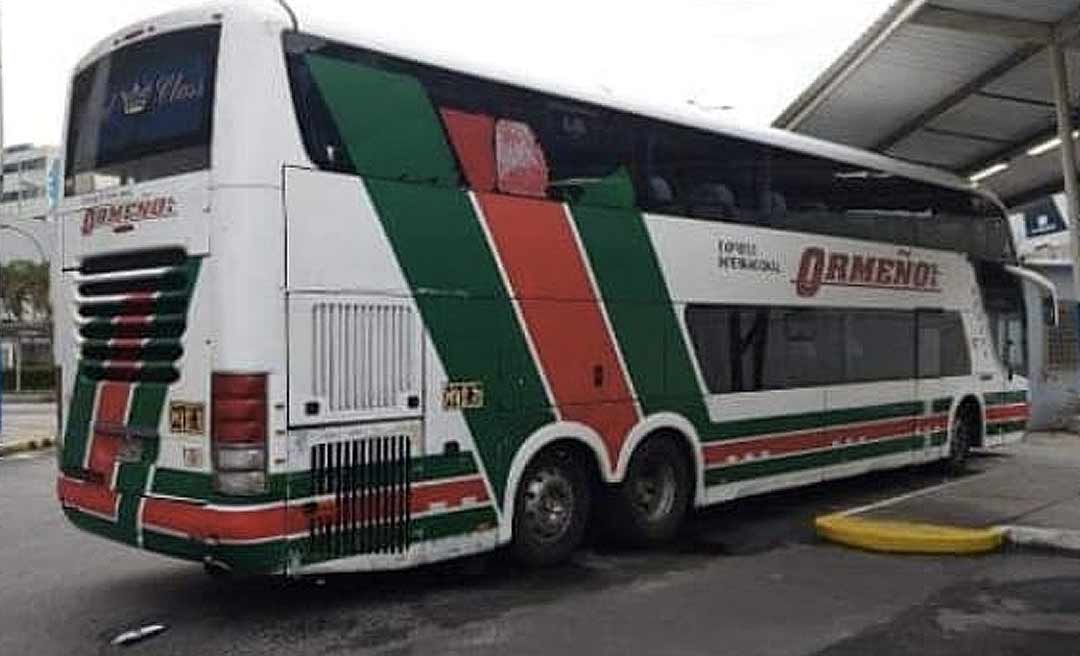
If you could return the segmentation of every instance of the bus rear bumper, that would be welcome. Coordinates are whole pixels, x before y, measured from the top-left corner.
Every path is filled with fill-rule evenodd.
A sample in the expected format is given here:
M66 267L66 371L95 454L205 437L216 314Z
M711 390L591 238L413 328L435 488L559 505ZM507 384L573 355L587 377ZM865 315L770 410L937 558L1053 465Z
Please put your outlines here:
M76 527L103 538L170 557L207 564L242 574L261 574L283 572L286 568L289 541L284 522L275 521L284 517L285 503L253 506L220 507L198 502L174 500L118 491L99 484L61 475L57 483L57 495L65 515Z

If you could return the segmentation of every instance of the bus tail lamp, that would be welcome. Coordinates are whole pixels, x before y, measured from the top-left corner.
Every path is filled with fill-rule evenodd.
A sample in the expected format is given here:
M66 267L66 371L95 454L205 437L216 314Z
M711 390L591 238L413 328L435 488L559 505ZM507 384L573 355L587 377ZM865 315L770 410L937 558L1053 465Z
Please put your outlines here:
M267 378L265 374L240 374L214 373L212 377L211 434L214 468L214 489L219 493L232 496L256 496L268 492L268 423Z

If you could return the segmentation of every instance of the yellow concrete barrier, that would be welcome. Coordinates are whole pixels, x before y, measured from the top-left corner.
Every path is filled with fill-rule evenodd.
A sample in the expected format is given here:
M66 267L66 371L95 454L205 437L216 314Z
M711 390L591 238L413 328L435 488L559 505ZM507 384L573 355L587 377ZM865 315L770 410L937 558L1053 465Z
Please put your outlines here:
M825 539L849 546L879 552L921 554L975 554L993 551L1001 547L1005 538L1005 531L999 528L971 529L900 521L876 520L840 515L829 515L816 518L815 525L818 535Z

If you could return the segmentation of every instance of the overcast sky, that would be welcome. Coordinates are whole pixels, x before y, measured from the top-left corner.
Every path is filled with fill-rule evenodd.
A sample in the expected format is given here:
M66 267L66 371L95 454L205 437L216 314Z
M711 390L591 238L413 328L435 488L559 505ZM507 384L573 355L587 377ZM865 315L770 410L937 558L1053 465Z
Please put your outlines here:
M505 55L503 65L550 77L575 76L577 84L602 85L623 96L658 95L673 102L695 101L705 107L731 106L728 115L753 124L767 124L886 8L891 0L566 0L461 0L446 3L429 0L365 0L365 28L388 35L408 32L410 40L421 39L448 52L467 54L485 46ZM131 22L172 8L203 3L177 0L0 0L0 27L2 31L5 143L60 143L67 80L72 67L96 41ZM293 0L324 4L344 0Z

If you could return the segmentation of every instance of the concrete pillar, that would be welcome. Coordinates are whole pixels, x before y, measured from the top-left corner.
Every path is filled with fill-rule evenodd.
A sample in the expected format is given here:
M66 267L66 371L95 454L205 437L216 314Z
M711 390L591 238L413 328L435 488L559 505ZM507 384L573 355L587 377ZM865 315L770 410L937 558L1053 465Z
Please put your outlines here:
M1080 300L1080 180L1078 180L1077 163L1074 141L1072 137L1073 129L1067 66L1063 48L1056 42L1051 44L1048 51L1051 62L1053 87L1057 117L1058 135L1061 142L1062 169L1067 199L1067 219L1069 224L1073 281L1073 300Z

